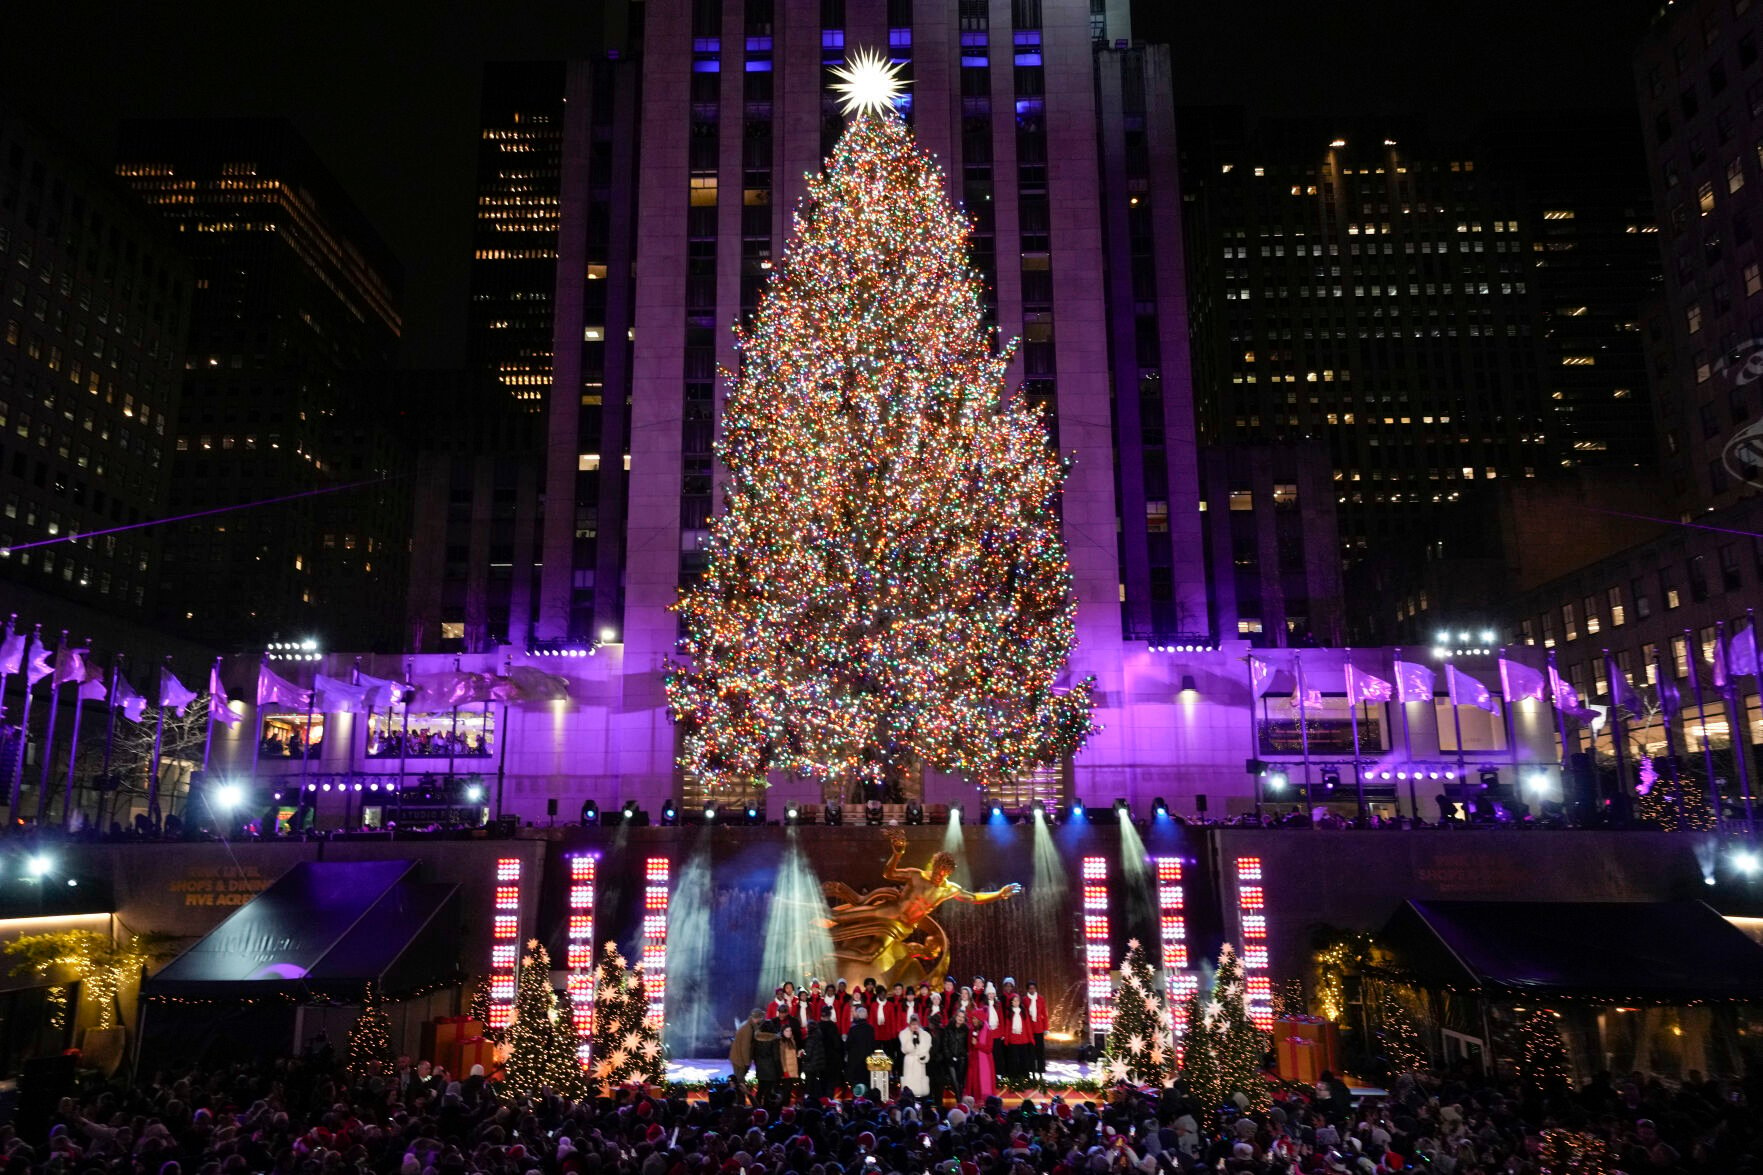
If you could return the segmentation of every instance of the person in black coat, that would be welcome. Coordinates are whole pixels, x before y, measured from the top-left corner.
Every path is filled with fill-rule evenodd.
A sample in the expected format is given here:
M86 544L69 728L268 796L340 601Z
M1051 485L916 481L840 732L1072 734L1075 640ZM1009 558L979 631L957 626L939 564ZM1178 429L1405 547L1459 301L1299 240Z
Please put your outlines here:
M832 1017L832 1008L823 1005L820 1009L820 1019L812 1025L806 1035L802 1070L808 1096L817 1098L830 1095L843 1073L843 1050L836 1023Z
M933 1066L937 1071L932 1084L938 1087L928 1092L934 1098L940 1098L941 1088L945 1086L953 1090L958 1100L964 1092L966 1078L968 1043L968 1028L957 1015L947 1014L937 1036L933 1051Z
M752 1058L757 1086L756 1105L767 1106L776 1094L782 1077L780 1046L780 1026L776 1019L768 1019L762 1021L753 1035Z
M858 1006L853 1008L850 1029L843 1043L845 1058L845 1080L854 1092L858 1085L868 1087L873 1084L865 1061L875 1050L875 1036L873 1028L868 1022L868 1013L866 1007Z

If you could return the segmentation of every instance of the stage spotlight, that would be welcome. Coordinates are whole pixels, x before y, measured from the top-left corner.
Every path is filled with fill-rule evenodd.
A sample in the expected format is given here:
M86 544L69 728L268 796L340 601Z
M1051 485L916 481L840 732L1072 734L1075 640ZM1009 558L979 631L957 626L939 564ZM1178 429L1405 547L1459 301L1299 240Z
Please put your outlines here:
M919 801L911 801L905 805L905 820L908 825L922 825L924 821L924 807Z
M1538 771L1528 776L1526 780L1526 787L1534 795L1540 795L1548 790L1550 782L1549 778L1545 773Z
M959 824L963 822L964 818L963 806L960 804L952 804L949 808L949 822L952 824Z
M1035 804L1030 809L1032 821L1036 823L1042 823L1047 819L1047 814L1044 808L1039 804Z
M216 807L222 811L231 811L241 806L244 802L244 789L236 783L222 784L216 791Z
M1126 798L1122 797L1117 797L1113 804L1113 809L1118 816L1130 820L1131 816L1130 806Z
M798 824L800 816L800 809L796 804L792 803L786 808L786 823L791 825Z
M750 825L755 825L761 823L761 816L757 808L750 803L745 810L746 822Z
M705 804L703 810L703 818L706 823L713 823L717 815L717 810L714 804Z
M1480 783L1484 788L1497 789L1500 782L1499 770L1490 768L1481 768L1478 773Z
M1289 779L1287 772L1282 769L1276 769L1267 774L1267 785L1271 791L1281 791L1287 786Z
M678 822L678 811L673 801L670 800L664 803L661 814L663 826L675 826Z
M1159 796L1153 799L1153 819L1166 819L1169 815L1168 806L1164 798Z
M1756 876L1763 868L1763 860L1755 850L1747 849L1742 849L1733 853L1732 862L1735 869L1741 874L1748 877Z
M622 811L623 819L627 822L634 822L637 816L638 806L635 800L627 800L623 806Z
M1074 820L1083 820L1085 813L1084 804L1079 800L1074 800L1070 808L1070 818Z
M1321 776L1322 784L1325 792L1332 792L1341 782L1341 773L1339 769L1330 767L1322 769Z
M834 802L826 805L824 811L824 821L829 826L842 826L842 804Z
M581 807L580 822L583 826L590 826L597 825L600 820L600 812L597 802L591 798L584 801Z
M474 804L480 803L484 797L484 787L480 784L470 784L464 790L464 795L467 802Z
M53 864L50 858L43 854L33 854L25 859L25 877L32 880L36 880L45 876L51 871Z
M866 800L864 806L865 821L867 825L878 826L884 823L884 812L882 803L875 799Z
M996 803L992 803L989 807L989 819L993 822L1005 822L1004 812L1002 806Z

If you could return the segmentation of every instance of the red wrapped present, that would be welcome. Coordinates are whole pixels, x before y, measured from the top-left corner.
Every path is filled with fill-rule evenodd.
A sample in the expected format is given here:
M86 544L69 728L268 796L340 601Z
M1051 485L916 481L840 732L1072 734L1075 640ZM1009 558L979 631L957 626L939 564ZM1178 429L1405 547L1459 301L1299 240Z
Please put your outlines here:
M425 1023L422 1027L420 1060L426 1060L452 1068L446 1061L459 1041L483 1037L484 1027L482 1023L467 1016L441 1017Z
M1340 1048L1338 1030L1333 1022L1320 1017L1306 1016L1286 1016L1274 1021L1273 1032L1276 1053L1282 1040L1293 1037L1300 1037L1314 1045L1318 1052L1321 1069L1336 1072L1341 1072Z
M495 1046L479 1035L454 1042L449 1060L445 1065L449 1072L455 1079L462 1080L469 1076L473 1067L481 1064L485 1076L492 1075L496 1067Z
M1326 1066L1322 1064L1322 1051L1317 1042L1300 1036L1290 1035L1279 1040L1276 1045L1279 1075L1285 1079L1313 1085L1318 1081Z

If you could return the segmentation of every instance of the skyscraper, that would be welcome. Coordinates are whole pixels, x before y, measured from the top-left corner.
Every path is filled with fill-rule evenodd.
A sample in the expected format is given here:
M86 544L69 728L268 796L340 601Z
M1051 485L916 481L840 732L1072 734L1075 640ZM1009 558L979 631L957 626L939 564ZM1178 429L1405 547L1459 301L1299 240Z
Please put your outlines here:
M565 65L561 62L489 63L483 72L467 349L467 366L491 374L533 413L542 412L552 376L553 291L555 286L564 116Z
M1356 640L1409 639L1437 610L1425 569L1449 564L1456 584L1467 566L1486 576L1479 591L1494 590L1503 556L1496 504L1500 484L1585 465L1634 464L1645 459L1639 304L1649 291L1643 195L1615 162L1576 170L1566 164L1568 132L1435 137L1426 128L1388 123L1350 128L1303 119L1250 124L1240 112L1198 112L1184 121L1186 185L1194 209L1189 240L1205 242L1200 337L1207 341L1199 408L1202 436L1218 443L1321 441L1332 460Z
M660 682L677 637L676 592L697 575L719 480L712 449L722 388L716 369L736 363L731 325L755 307L770 267L787 244L791 211L843 125L828 73L857 48L881 48L902 66L910 88L903 110L974 222L973 251L1001 337L1022 339L1011 374L1029 400L1045 406L1056 446L1072 460L1062 511L1079 604L1077 673L1098 675L1105 697L1120 679L1122 640L1209 639L1192 411L1173 111L1167 50L1130 44L1123 7L1078 0L747 0L746 4L651 0L629 53L572 69L568 80L542 581L534 634L538 644L612 642L623 657L623 712L651 720L669 748ZM1108 733L1084 760L1104 771L1111 761ZM634 770L671 771L670 751Z
M327 169L290 125L280 120L132 121L123 126L117 174L170 223L197 271L181 412L178 417L171 509L183 513L278 499L278 505L209 516L168 530L160 612L173 631L236 647L258 647L273 636L318 636L332 645L366 648L396 644L402 628L409 489L383 480L406 447L380 427L386 405L371 395L345 394L344 374L390 368L400 329L397 263Z
M171 462L171 427L178 414L191 284L190 268L171 233L115 180L84 162L23 114L0 104L0 328L0 549L0 577L105 611L139 617L156 603L162 571L158 530L149 529L12 552L19 545L150 521L164 513Z

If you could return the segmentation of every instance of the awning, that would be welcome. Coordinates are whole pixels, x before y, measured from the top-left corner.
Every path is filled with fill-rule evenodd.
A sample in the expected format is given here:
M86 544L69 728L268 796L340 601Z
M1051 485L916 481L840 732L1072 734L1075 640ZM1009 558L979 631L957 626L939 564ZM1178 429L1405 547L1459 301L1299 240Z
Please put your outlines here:
M1503 998L1579 998L1615 1003L1683 1004L1711 1000L1763 1000L1763 948L1702 902L1594 903L1406 901L1378 938L1378 966L1387 973L1412 981L1468 989Z
M370 981L391 998L448 983L457 969L459 921L458 886L420 882L415 861L386 860L355 862L300 862L144 984L143 996L225 1001L254 999L269 994L353 1002Z

